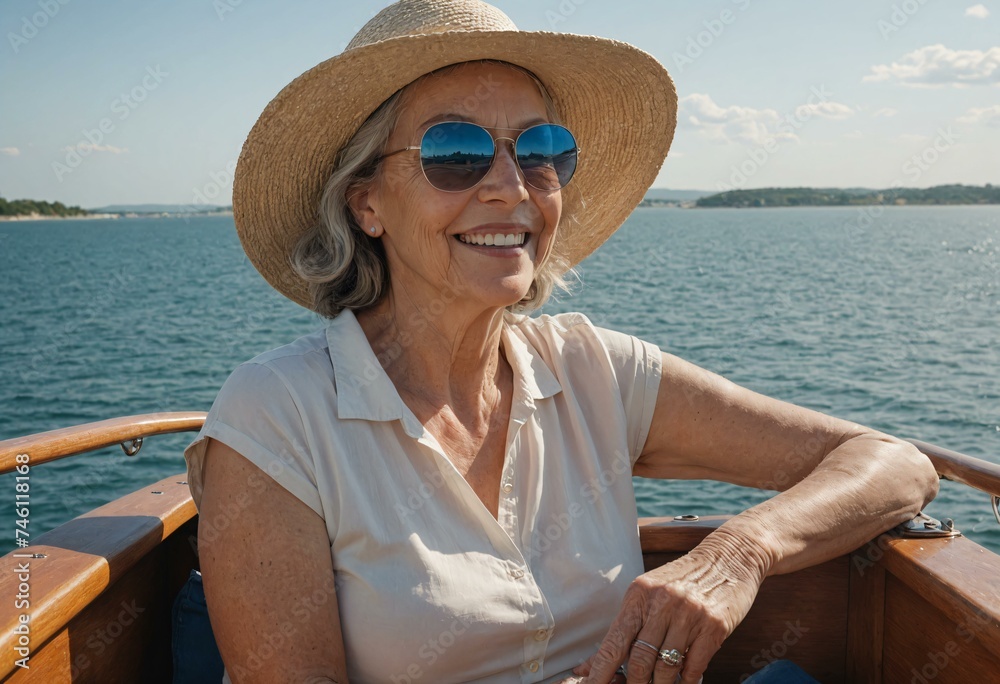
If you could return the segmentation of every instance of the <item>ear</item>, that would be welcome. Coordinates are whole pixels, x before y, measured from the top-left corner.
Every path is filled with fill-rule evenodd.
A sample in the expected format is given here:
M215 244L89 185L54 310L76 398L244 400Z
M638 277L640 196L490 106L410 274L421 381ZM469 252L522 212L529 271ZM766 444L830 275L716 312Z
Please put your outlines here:
M347 193L347 204L359 226L367 232L369 227L379 225L378 213L373 204L377 204L374 183L368 183L350 188Z

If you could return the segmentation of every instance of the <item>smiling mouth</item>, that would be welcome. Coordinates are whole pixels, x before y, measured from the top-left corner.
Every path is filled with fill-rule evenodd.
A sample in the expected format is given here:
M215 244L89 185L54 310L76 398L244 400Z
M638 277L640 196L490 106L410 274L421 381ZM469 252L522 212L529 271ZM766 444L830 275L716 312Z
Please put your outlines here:
M523 232L519 233L505 234L498 233L496 234L462 234L455 236L459 241L468 244L480 246L503 247L508 247L521 246L527 241L527 234Z

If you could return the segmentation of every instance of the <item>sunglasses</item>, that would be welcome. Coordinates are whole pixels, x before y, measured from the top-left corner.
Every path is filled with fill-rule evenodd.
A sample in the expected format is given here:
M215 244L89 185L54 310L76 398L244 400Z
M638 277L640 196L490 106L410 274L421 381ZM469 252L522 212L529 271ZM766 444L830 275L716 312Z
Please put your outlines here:
M469 122L449 121L432 125L423 134L420 146L410 146L382 155L377 161L409 150L420 150L420 161L423 174L432 187L445 192L462 192L476 187L488 174L496 157L497 141L506 140L512 142L517 164L527 184L541 191L554 191L565 187L574 175L580 150L572 133L566 127L545 122L525 129L499 129L504 130L520 131L516 137L494 137L486 128Z

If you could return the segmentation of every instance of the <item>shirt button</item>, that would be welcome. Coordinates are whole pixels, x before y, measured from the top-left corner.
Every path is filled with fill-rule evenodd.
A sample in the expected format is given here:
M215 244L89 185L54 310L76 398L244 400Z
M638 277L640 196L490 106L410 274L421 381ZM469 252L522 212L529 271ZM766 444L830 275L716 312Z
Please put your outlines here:
M524 576L524 571L520 569L513 569L510 573L511 577L515 579L519 579Z
M529 662L527 666L529 670L533 673L537 672L539 668L539 665L537 661L534 660Z
M510 482L503 484L502 489L504 493L509 493L513 490L513 486Z
M535 633L535 637L536 641L544 641L547 637L547 630L541 629Z

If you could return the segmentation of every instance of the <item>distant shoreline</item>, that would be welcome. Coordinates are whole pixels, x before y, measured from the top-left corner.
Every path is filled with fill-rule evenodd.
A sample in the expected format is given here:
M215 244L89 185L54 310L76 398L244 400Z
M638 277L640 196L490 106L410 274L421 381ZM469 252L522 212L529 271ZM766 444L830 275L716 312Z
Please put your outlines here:
M830 209L858 208L863 210L871 207L892 208L933 208L956 207L1000 207L1000 203L915 203L907 204L887 203L823 204L775 205L726 205L708 206L700 205L692 201L677 202L673 201L655 200L651 201L643 200L636 209L658 209L665 208L688 209L790 209L802 208L815 209L821 208Z
M0 222L17 222L30 221L53 220L80 220L103 219L113 219L120 218L116 214L86 214L66 216L55 216L34 214L24 215L0 216Z
M172 213L168 212L146 213L92 213L68 216L55 216L34 214L28 215L0 216L0 222L18 222L60 220L90 220L99 219L110 220L138 218L177 218L219 216L233 216L233 211L218 211L201 213L185 212Z

